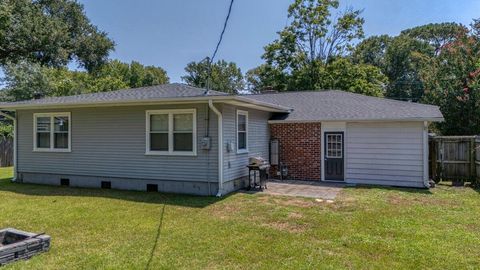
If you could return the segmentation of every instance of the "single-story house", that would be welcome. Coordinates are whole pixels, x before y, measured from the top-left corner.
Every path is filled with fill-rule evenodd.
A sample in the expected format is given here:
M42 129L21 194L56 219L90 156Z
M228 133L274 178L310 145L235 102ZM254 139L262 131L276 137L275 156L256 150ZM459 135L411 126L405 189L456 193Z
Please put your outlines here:
M148 190L205 195L223 195L243 187L248 173L248 157L259 156L269 160L271 144L275 140L275 162L270 175L275 178L285 167L286 177L292 179L326 181L424 188L428 186L428 147L427 126L429 122L443 121L442 115L436 106L371 97L340 91L315 91L259 94L255 95L230 95L180 84L166 84L150 87L62 97L55 97L0 104L1 115L15 115L15 148L14 152L15 178L16 182L139 190Z

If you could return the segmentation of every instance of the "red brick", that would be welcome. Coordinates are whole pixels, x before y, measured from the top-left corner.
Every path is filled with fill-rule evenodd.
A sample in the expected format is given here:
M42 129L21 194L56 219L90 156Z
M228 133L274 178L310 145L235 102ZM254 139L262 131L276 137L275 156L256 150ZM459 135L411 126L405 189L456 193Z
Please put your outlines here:
M289 123L287 124L270 124L271 138L279 140L280 148L280 161L288 167L288 178L296 180L321 180L321 123ZM272 175L276 177L277 166L272 166Z

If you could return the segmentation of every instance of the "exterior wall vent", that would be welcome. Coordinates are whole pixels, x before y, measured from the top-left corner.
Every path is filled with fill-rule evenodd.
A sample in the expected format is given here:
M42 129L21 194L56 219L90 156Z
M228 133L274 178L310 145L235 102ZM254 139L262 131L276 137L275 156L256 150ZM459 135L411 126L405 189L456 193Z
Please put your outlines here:
M109 181L101 181L101 188L104 189L111 189L111 182Z
M146 185L147 192L158 192L158 185L156 184L147 184L147 187Z
M60 185L63 186L70 186L70 179L66 178L61 178L60 181Z

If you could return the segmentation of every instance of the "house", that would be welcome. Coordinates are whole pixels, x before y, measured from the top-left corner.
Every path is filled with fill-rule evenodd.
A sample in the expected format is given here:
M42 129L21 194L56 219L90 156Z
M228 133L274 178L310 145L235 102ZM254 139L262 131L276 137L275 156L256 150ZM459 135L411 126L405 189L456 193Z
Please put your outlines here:
M243 187L248 172L246 166L250 156L259 156L269 159L270 143L273 138L278 145L278 163L287 168L289 178L296 179L413 187L428 187L428 152L427 129L428 122L443 121L439 107L372 97L339 91L297 92L250 95L230 95L180 84L167 84L149 87L64 97L56 97L0 104L1 111L15 111L15 181L19 182L139 190L147 190L204 195L222 195ZM280 166L273 166L271 175L279 175Z

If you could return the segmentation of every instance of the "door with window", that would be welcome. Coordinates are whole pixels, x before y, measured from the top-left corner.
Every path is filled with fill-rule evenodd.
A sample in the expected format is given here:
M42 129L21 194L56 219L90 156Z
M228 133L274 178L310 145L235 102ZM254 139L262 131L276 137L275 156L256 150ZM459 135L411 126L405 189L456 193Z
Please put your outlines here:
M325 151L324 152L325 180L329 180L344 181L344 132L325 132L324 137L325 135L324 141L325 145L324 147Z

